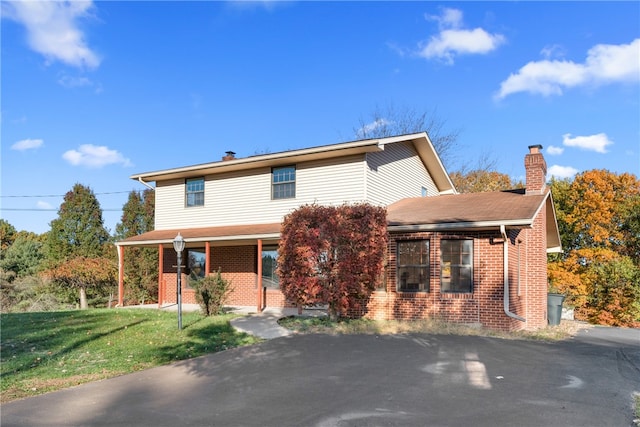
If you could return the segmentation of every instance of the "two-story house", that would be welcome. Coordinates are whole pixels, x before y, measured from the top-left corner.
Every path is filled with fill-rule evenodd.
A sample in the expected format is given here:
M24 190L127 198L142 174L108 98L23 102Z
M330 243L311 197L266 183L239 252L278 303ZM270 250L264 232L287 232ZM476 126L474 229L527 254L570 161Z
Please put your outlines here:
M457 322L474 323L497 329L531 329L546 326L546 253L559 250L560 242L551 195L545 185L546 165L538 146L532 146L525 158L527 178L526 190L458 195L426 132L387 138L364 140L241 158L228 151L221 161L134 175L130 178L148 184L155 181L155 230L116 243L120 261L119 304L123 305L125 283L122 264L128 246L153 246L159 248L159 304L176 302L176 254L171 243L178 233L186 240L182 302L195 303L194 291L188 287L188 276L201 276L219 270L233 283L234 290L229 301L231 305L256 306L258 311L270 306L286 306L275 272L281 223L285 215L303 204L336 205L345 203L366 202L387 207L389 240L386 271L363 316L379 319L413 319L435 317Z

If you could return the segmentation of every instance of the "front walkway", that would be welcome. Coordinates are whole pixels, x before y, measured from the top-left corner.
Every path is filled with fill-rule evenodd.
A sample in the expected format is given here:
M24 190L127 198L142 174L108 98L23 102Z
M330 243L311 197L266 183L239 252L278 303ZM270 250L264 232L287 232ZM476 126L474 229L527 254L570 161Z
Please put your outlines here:
M244 306L228 306L224 309L229 313L241 315L242 317L233 318L230 322L233 327L237 330L264 339L270 339L292 335L292 331L282 327L278 324L278 320L284 317L299 315L297 308L281 308L269 307L258 314L256 307ZM326 310L320 309L304 309L301 316L312 317L319 317L326 316ZM201 310L199 304L182 304L182 312ZM127 306L123 308L135 308L158 309L158 304L145 304L147 305ZM169 311L177 311L177 304L172 303L164 305L159 309Z

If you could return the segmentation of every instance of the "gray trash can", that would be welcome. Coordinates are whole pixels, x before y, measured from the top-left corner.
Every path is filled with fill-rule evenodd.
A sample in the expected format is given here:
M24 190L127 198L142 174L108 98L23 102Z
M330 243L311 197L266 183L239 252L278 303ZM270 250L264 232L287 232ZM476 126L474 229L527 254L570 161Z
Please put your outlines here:
M555 326L560 324L562 313L562 307L565 296L561 294L549 293L547 303L547 312L548 324Z

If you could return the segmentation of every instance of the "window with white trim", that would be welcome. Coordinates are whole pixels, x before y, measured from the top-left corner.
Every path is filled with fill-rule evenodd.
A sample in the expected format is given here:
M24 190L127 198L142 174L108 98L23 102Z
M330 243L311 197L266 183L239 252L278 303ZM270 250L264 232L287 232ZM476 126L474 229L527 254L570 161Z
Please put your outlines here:
M186 207L204 206L204 178L194 178L192 179L187 179L185 183L185 203Z
M412 240L408 241L397 241L397 290L401 292L429 292L429 273L430 269L429 256L429 240Z
M295 186L296 178L296 170L295 166L286 166L284 167L277 167L272 169L272 199L282 199L295 198L296 190Z
M469 293L473 292L473 239L443 239L441 242L441 292L464 293Z

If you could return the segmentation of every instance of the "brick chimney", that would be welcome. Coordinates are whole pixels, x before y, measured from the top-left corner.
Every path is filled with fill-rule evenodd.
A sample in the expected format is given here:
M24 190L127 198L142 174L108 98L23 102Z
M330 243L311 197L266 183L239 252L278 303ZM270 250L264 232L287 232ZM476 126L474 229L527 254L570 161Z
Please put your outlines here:
M525 157L524 161L526 173L526 195L538 194L542 194L546 187L546 183L547 165L542 153L541 154L542 145L532 145L528 147L529 149L529 153Z
M222 157L222 161L234 160L235 159L235 155L236 153L232 151L226 151L225 153L226 155Z

